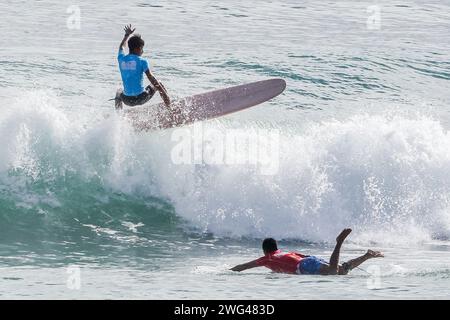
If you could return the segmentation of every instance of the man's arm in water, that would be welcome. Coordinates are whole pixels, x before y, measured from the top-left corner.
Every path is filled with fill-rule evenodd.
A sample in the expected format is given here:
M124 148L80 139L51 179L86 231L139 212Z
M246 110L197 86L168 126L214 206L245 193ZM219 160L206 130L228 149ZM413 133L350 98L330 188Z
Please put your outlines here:
M154 77L150 71L151 70L148 70L145 72L148 78L151 83L159 92L163 100L167 107L171 104L170 99L164 86Z
M125 34L123 39L121 43L120 42L119 50L124 50L124 46L127 41L129 37L135 30L135 29L136 28L132 29L131 23L130 25L124 27Z
M254 261L250 261L250 262L238 265L230 269L230 270L234 271L238 271L238 272L246 270L252 268L258 267L261 265L258 265L257 260L252 260Z

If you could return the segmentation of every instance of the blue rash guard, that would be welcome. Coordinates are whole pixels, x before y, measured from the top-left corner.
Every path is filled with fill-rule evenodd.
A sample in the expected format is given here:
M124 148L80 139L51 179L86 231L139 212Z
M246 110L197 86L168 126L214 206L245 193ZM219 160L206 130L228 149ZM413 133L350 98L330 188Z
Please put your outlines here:
M125 55L123 50L120 48L118 55L118 61L124 88L124 95L129 96L137 96L144 92L143 80L143 76L146 71L149 70L149 63L144 59L137 55L131 54Z

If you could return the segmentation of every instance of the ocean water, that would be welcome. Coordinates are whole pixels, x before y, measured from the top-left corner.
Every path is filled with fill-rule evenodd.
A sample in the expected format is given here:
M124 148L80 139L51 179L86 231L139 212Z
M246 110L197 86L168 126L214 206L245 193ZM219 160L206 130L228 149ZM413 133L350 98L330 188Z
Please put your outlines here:
M450 289L450 1L347 1L327 2L286 0L234 1L87 1L6 1L1 1L0 118L0 299L427 299L449 299ZM271 101L242 112L203 123L201 129L220 133L218 139L201 142L220 151L229 134L254 132L261 142L276 138L270 149L255 143L267 157L258 162L211 163L203 160L180 164L173 160L177 130L137 133L126 120L114 114L111 99L121 83L115 57L125 24L133 23L146 42L144 57L148 58L154 75L165 84L172 99L243 83L277 77L287 81L287 91ZM237 274L228 268L261 256L261 240L268 236L277 238L281 248L329 258L337 235L345 226L353 229L341 252L342 261L362 254L369 248L383 251L386 258L370 260L347 276L297 276L272 273L262 267ZM238 148L225 150L225 155L246 160L252 142ZM198 144L198 127L182 128L184 136Z

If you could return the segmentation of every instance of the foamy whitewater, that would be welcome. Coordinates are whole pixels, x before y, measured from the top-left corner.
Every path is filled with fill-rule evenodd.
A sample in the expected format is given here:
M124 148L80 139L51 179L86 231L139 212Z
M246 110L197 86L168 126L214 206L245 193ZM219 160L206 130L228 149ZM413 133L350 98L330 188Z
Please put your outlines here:
M125 3L48 1L19 4L9 0L0 4L2 30L0 68L0 299L57 299L78 298L147 299L448 299L450 295L450 74L450 6L447 1L357 3L346 1L325 5L312 1L261 1L257 6L239 1L195 1L189 4L179 1L130 1ZM287 91L269 102L232 115L182 128L149 132L136 132L129 122L114 112L111 98L121 84L116 59L123 26L131 22L146 41L144 56L149 59L154 75L164 83L172 99L243 83L277 77L287 81ZM370 260L346 277L295 276L271 273L263 267L236 274L228 268L262 256L261 241L268 236L278 239L281 248L329 258L337 235L346 226L353 229L342 250L341 261L361 255L369 248L384 251L386 258Z

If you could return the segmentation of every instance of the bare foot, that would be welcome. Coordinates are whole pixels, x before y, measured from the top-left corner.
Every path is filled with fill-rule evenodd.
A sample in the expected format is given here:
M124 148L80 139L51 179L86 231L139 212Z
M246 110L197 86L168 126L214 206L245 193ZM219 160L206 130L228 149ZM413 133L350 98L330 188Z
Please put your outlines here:
M384 256L381 252L378 251L368 250L366 254L369 258L385 257Z
M345 229L340 233L336 239L336 240L338 243L342 243L346 238L352 231L352 229L348 228Z

